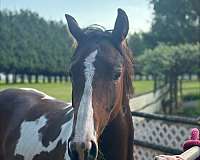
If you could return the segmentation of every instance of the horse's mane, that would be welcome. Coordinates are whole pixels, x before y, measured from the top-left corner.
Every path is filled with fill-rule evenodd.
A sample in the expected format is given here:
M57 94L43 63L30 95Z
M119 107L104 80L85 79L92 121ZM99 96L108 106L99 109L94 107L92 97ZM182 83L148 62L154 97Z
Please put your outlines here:
M133 78L133 59L131 50L128 47L127 41L125 40L119 45L117 46L113 40L112 35L112 30L107 30L102 26L95 24L83 29L84 34L90 39L108 39L113 45L121 54L124 60L125 70L124 78L125 94L126 99L130 99L133 95L132 76Z
M128 46L126 39L122 44L121 46L122 50L122 54L124 58L125 64L124 62L125 68L125 75L124 79L125 91L125 95L127 99L128 99L132 98L134 93L134 89L132 84L134 69L133 70L134 64L134 60L132 55L133 55L131 51Z

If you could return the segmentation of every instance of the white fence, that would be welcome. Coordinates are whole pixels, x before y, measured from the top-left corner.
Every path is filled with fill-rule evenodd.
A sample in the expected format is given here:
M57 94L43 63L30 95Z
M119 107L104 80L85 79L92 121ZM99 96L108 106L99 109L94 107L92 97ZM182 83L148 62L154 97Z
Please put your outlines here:
M196 128L200 128L200 122L196 119L190 119L182 117L170 116L156 114L152 114L160 111L162 104L162 100L168 98L168 94L169 88L167 84L166 86L162 87L155 92L151 92L138 96L137 96L130 100L130 106L132 111L134 128L135 131L134 136L134 160L147 160L154 159L155 155L166 154L180 154L183 152L182 147L184 141L189 137L191 129L195 127ZM191 156L191 154L188 155Z
M155 91L157 92L149 92L149 93L138 96L135 97L131 99L129 103L131 108L131 111L137 111L149 113L154 113L160 111L161 107L161 101L162 101L164 97L165 99L167 95L169 90L168 87L169 89L168 85L165 86L160 88Z
M200 128L200 122L196 119L187 118L183 117L169 116L156 114L152 114L137 112L132 112L133 118L134 130L134 159L137 160L149 160L153 159L156 155L165 154L170 154L174 155L179 154L183 152L182 147L183 144L185 140L189 138L191 131L192 128Z

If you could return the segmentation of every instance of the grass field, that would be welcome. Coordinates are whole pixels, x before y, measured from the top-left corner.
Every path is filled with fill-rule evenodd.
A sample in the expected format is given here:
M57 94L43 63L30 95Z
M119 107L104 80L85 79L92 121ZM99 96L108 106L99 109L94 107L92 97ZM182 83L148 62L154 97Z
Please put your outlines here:
M11 84L7 85L2 83L0 83L0 91L1 89L12 88L34 88L38 90L42 91L48 94L49 95L65 101L71 101L71 90L72 90L70 81L66 83L49 83L41 84L43 83L35 84ZM143 81L134 81L133 84L135 89L135 93L136 95L150 91L153 89L153 81L141 80ZM183 90L184 95L189 93L194 92L200 93L200 83L197 81L183 81Z
M143 80L141 81L135 81L133 82L134 90L136 95L139 94L147 92L153 90L153 86L154 82L149 80Z
M9 85L3 84L1 82L0 87L0 91L1 89L12 88L34 88L41 91L46 93L49 95L65 101L70 101L71 99L71 92L72 88L71 87L71 83L69 82L65 83L49 83L41 84L43 83L37 84L7 84ZM152 90L153 86L153 81L135 81L134 84L135 89L135 93L138 94L146 92Z
M37 84L11 84L7 85L3 84L0 85L0 89L13 88L33 88L41 91L49 95L65 101L71 101L71 83L69 82L65 83L49 83L41 84L43 83Z
M183 81L183 93L184 95L191 94L200 94L200 82L196 80L197 81L192 81L187 80Z

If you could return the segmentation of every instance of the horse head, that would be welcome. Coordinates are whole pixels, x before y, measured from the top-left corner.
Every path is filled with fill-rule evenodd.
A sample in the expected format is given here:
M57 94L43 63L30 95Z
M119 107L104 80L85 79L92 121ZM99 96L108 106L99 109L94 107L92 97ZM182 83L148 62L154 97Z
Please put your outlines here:
M118 9L118 15L113 30L103 30L101 27L93 26L83 29L81 29L75 19L71 16L66 14L69 30L77 42L77 47L73 56L69 73L71 78L72 86L72 104L74 108L74 114L73 129L68 143L69 147L69 154L72 160L93 160L97 159L99 150L98 147L98 142L107 125L115 119L119 112L127 109L123 106L127 106L129 98L132 93L131 77L133 68L132 61L125 39L128 33L129 27L128 17L122 9Z

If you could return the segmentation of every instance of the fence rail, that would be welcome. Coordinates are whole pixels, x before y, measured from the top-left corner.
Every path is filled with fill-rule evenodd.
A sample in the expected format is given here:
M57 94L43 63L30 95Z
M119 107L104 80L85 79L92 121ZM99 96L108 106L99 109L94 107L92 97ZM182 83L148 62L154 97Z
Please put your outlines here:
M200 147L196 146L193 147L179 155L176 155L177 158L177 156L180 157L185 160L194 160L200 156ZM164 157L166 157L166 160L168 156L163 155L161 156L157 156L156 155L155 160L163 160Z
M140 112L132 112L132 116L135 117L141 117L151 120L161 120L166 122L181 123L192 125L200 125L200 118L196 119L198 118L190 118L186 117L174 116L167 115L157 114L153 114L152 112L152 114Z
M161 110L161 104L163 99L166 98L169 91L169 86L167 85L163 85L165 86L162 86L155 91L152 91L142 95L138 96L135 97L131 99L129 103L131 108L131 111L138 111L142 112L153 113L157 112Z
M183 152L182 147L183 143L189 136L192 128L200 128L200 123L197 119L182 117L173 116L169 116L154 114L136 112L132 112L134 128L135 128L134 139L135 143L134 148L134 157L136 160L140 160L153 159L157 155L168 154L180 154Z

